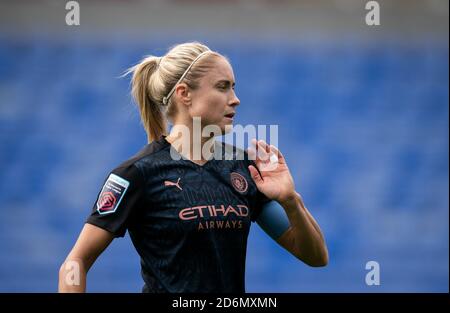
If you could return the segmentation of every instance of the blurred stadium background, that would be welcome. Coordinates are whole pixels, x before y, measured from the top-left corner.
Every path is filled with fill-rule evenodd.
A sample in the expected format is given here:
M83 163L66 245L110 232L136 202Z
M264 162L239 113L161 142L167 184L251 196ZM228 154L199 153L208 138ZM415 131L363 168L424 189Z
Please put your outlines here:
M234 68L241 105L238 109L237 124L279 124L279 144L295 177L298 190L325 233L330 253L330 262L327 268L311 268L297 261L270 239L254 224L250 233L246 276L248 292L448 292L449 248L449 155L449 90L448 1L381 1L381 26L365 25L365 1L352 0L320 1L235 0L231 1L181 0L158 1L80 0L81 15L80 26L66 26L65 1L0 1L0 292L53 292L57 290L58 269L75 241L108 171L146 145L146 137L129 94L129 80L117 77L145 54L163 54L170 45L197 39L228 56ZM142 284L138 257L127 235L125 239L116 240L98 260L88 275L88 292L140 292ZM373 260L381 266L381 286L365 285L366 263Z

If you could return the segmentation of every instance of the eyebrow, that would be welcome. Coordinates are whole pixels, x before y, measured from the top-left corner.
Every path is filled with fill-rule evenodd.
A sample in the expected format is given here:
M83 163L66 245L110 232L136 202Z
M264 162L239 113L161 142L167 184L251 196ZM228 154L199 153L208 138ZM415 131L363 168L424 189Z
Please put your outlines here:
M229 80L224 79L217 81L216 84L217 85L221 83L227 83L225 84L230 85L230 83L233 88L235 86L235 82L231 83L231 81Z

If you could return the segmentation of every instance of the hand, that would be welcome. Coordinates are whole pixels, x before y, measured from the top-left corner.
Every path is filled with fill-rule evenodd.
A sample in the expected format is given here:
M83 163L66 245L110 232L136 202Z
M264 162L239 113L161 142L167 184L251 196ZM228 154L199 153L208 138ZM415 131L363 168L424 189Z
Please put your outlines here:
M294 181L286 163L285 159L281 152L273 145L268 145L265 141L261 140L252 139L252 143L255 148L249 148L248 153L251 159L254 160L258 170L251 164L248 168L251 175L259 191L265 195L270 199L283 203L292 199L296 196Z

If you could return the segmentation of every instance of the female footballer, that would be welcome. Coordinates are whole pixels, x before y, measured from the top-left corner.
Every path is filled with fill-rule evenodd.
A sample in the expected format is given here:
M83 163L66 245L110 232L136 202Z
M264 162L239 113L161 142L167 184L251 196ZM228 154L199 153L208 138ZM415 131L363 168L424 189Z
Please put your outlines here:
M137 103L149 143L133 157L113 169L106 178L95 204L73 248L59 270L59 292L84 292L86 288L86 275L93 263L115 237L123 237L127 229L141 260L141 271L144 282L143 292L161 293L166 292L245 292L245 263L248 235L251 222L256 222L273 239L298 259L311 266L325 266L328 261L327 247L319 226L305 206L300 195L295 190L294 182L282 153L262 140L253 140L253 148L243 151L232 146L232 159L225 144L214 141L214 136L195 136L195 122L200 121L200 128L215 125L224 134L232 123L239 101L234 90L235 80L232 68L227 58L198 42L179 44L162 57L150 56L132 68L132 93ZM212 153L196 157L194 152L196 143ZM68 279L74 268L79 270L79 281ZM174 125L167 134L167 121Z

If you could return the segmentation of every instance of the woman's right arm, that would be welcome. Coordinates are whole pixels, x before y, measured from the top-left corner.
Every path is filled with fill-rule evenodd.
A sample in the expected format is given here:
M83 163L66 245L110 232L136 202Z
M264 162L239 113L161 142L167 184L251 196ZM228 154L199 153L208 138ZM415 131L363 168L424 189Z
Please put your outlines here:
M86 277L87 273L97 258L106 248L114 238L114 234L94 225L86 223L83 228L74 246L64 262L61 266L59 272L59 281L58 292L85 292L86 288Z

